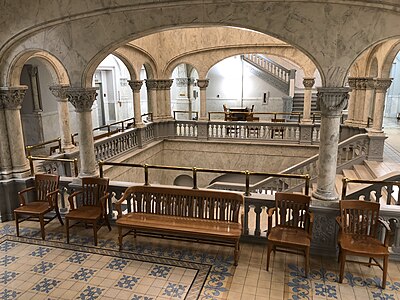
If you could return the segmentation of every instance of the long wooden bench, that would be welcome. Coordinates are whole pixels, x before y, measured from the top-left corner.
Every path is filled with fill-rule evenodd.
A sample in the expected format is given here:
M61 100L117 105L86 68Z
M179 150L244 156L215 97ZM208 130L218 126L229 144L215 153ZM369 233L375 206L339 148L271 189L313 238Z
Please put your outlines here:
M122 249L123 239L127 234L133 234L136 238L137 234L168 237L179 239L234 246L234 264L237 265L239 256L239 241L242 231L243 215L239 213L244 200L241 194L229 192L183 188L176 188L145 186L133 186L127 188L123 196L115 204L118 215L117 223L119 234L119 248Z

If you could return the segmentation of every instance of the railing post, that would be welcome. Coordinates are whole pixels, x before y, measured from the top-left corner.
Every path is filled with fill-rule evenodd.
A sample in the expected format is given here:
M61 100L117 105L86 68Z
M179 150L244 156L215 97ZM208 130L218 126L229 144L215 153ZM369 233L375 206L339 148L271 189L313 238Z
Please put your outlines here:
M31 156L31 152L32 146L27 146L25 147L26 149L27 154L26 152L26 154L28 158Z
M145 184L143 185L148 186L151 184L149 184L148 175L148 165L146 164L144 164L144 170L145 174L144 172L145 180Z
M192 168L193 174L193 189L198 189L197 184L197 168L195 167Z
M251 194L249 190L250 189L249 184L250 186L250 173L247 169L245 172L246 180L245 195L246 196L250 196Z
M104 175L103 170L103 166L104 162L103 161L99 161L98 163L99 167L99 170L100 178L103 178Z
M34 176L34 167L33 163L32 156L29 155L28 157L29 163L30 168L31 176Z
M305 195L307 196L309 195L310 179L310 175L307 174L305 178Z
M74 162L74 169L75 177L78 177L78 160L79 159L75 158L73 164Z
M347 184L348 180L345 176L342 180L342 191L341 200L344 200L346 198Z

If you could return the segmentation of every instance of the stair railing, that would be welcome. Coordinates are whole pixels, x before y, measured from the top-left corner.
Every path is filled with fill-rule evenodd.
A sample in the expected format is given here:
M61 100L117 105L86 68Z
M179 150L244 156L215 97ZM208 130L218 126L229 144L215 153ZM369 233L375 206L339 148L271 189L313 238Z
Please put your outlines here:
M256 54L246 54L242 56L245 60L257 66L266 72L284 82L288 84L290 80L290 70L289 70L278 64L269 59Z

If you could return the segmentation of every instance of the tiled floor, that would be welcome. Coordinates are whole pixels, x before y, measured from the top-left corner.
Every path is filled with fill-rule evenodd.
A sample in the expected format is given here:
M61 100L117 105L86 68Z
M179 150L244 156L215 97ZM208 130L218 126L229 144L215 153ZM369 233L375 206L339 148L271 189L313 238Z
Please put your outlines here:
M41 242L37 223L24 222L21 234L26 239L16 240L13 222L0 224L0 236L9 235L8 241L0 241L0 299L133 299L137 300L164 299L355 299L400 299L400 263L390 262L387 287L384 291L379 288L381 275L381 271L374 267L370 268L352 263L346 265L346 276L343 284L337 283L338 265L335 258L324 258L312 255L311 266L312 271L307 279L303 277L303 259L294 255L277 253L272 262L270 272L265 271L266 249L264 245L242 243L242 251L239 264L236 268L232 265L232 248L204 244L177 242L151 238L138 237L136 241L131 238L126 238L125 250L122 254L117 250L116 228L109 232L103 227L99 232L100 238L99 247L92 247L91 229L75 227L72 236L71 245L64 244L63 228L55 221L47 226L46 242Z

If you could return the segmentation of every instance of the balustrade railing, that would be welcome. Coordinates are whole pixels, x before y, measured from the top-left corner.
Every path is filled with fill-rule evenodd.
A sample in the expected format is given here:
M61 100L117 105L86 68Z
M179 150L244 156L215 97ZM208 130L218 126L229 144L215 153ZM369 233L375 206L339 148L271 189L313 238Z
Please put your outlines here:
M198 129L197 122L189 121L176 121L175 124L175 134L177 137L181 137L196 138L198 135L197 130L198 132Z
M131 130L119 133L107 139L102 140L95 143L95 156L97 161L101 160L105 160L111 158L124 152L135 148L139 146L138 139L138 132L136 128Z
M264 70L270 74L278 78L284 82L288 83L290 79L290 70L287 69L273 62L273 61L256 54L247 54L242 56L249 61L259 66Z
M184 116L185 120L198 120L198 111L179 110L178 110L174 111L173 112L173 118L176 120L178 120L178 116Z

